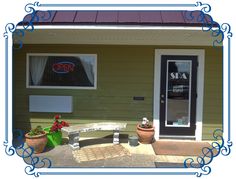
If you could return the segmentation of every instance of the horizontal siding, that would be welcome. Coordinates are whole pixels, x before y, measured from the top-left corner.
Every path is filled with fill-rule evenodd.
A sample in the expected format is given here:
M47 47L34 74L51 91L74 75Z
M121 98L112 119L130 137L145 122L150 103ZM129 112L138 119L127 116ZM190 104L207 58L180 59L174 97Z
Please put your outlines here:
M151 119L152 118L153 90L153 77L154 51L148 47L146 47L143 52L142 50L137 51L135 46L131 47L127 52L126 47L118 46L102 46L98 47L92 46L72 46L59 48L60 52L71 53L93 53L97 54L98 79L97 90L70 90L38 89L26 89L25 73L26 69L25 58L26 60L25 53L28 52L32 53L36 52L38 53L43 52L58 53L52 46L48 47L42 47L35 45L31 46L25 45L20 53L15 53L14 70L16 75L15 78L15 100L14 104L15 108L14 112L15 126L20 127L24 126L33 127L39 124L46 126L51 123L44 119L52 118L54 114L50 113L28 113L28 95L34 94L41 95L73 95L73 113L69 114L63 114L63 117L67 118L73 124L82 123L105 121L126 121L131 122L132 130L127 130L128 133L133 132L136 124L144 115ZM145 96L145 101L134 101L133 96ZM37 120L31 120L31 118L40 118Z
M200 49L204 48L206 52L205 69L204 106L203 124L220 124L222 119L222 59L222 49L218 48L204 47L200 47L142 46L95 45L24 45L23 48L14 52L13 71L13 94L14 98L13 105L14 127L26 130L39 124L45 127L51 124L53 113L28 113L28 101L29 95L69 95L73 96L73 113L69 114L62 114L63 117L72 124L79 124L91 122L114 121L126 121L129 125L124 133L130 134L135 133L135 127L142 117L145 116L152 120L153 116L153 99L154 77L154 55L155 49L160 49L177 48L186 49L191 48L196 49ZM76 90L62 89L58 90L52 89L26 89L26 53L48 53L88 53L97 54L97 65L98 81L96 90ZM209 129L213 130L214 126L211 128L207 127L203 127L203 138L209 137ZM146 99L143 101L134 101L133 96L142 96ZM102 135L107 133L97 132L87 134L90 136Z
M222 125L220 124L203 124L203 140L215 140L213 135L215 130L217 129L221 129L222 131Z
M208 138L213 135L212 134L214 130L215 125L210 126L210 124L221 124L222 122L222 113L223 115L222 106L223 108L222 102L223 98L222 93L223 93L222 88L223 84L222 81L223 77L222 73L223 73L222 69L223 65L222 56L222 52L223 51L212 48L205 52L206 56L205 63L205 73L204 86L205 84L204 91L204 105L203 112L204 120L204 124L208 124L207 127L203 127L203 138ZM219 126L216 125L217 127L221 127Z

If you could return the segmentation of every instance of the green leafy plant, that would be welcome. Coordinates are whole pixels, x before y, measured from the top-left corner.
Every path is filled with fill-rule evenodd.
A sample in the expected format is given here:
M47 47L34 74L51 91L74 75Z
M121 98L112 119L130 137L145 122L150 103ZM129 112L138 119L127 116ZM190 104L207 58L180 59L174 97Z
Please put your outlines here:
M29 136L34 136L38 135L43 134L45 133L42 127L40 125L35 128L31 129L29 133L28 132Z

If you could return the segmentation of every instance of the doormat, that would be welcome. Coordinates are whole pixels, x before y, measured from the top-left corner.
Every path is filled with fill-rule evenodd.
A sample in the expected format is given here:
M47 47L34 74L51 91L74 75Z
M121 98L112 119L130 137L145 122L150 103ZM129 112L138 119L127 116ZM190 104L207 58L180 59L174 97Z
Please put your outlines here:
M189 142L171 141L157 141L152 144L152 146L154 151L156 155L168 155L187 156L200 156L202 153L202 149L205 147L211 148L211 145L207 142Z
M128 155L130 156L131 155L129 151L121 145L111 145L113 146L100 147L82 148L78 150L76 150L72 152L73 156L77 162L93 161L98 160L103 160L113 158L120 157Z

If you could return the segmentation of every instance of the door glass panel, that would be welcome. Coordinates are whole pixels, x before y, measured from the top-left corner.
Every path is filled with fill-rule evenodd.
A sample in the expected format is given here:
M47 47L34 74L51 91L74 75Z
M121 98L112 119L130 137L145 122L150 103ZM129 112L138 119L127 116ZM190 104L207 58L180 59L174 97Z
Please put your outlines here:
M189 127L190 125L190 111L191 97L190 99L191 93L191 70L192 62L187 60L167 60L167 73L166 80L167 78L166 89L166 107L165 126L172 127Z

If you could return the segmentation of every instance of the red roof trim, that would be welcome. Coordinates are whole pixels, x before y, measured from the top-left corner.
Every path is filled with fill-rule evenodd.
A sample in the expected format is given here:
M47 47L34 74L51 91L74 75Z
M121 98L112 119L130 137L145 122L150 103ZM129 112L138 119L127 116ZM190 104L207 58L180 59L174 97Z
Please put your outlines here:
M184 18L186 11L50 11L51 17L47 11L39 11L35 14L39 17L38 20L34 22L34 25L138 25L161 26L200 26L205 26L211 22L209 20L210 16L206 14L203 18L204 24L202 22L198 22L197 18L190 20ZM31 14L24 17L24 22L28 22L32 19ZM200 16L201 11L193 11L194 18ZM212 26L216 26L215 22Z

